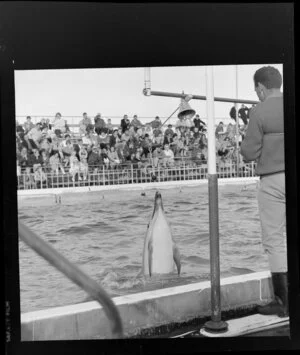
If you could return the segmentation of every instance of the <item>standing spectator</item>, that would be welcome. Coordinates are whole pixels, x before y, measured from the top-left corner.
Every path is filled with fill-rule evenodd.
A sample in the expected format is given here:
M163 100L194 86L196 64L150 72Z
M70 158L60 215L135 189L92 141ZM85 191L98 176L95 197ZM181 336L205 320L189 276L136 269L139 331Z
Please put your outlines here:
M99 137L99 135L100 135L102 131L106 131L106 124L100 113L99 113L95 116L94 120L95 124L95 131Z
M83 118L79 123L79 132L81 136L84 136L86 132L93 130L93 125L90 117L87 116L87 113L83 113Z
M255 108L251 109L249 123L246 135L241 145L241 153L246 161L250 161L257 160L257 165L256 174L260 176L258 195L259 212L262 230L262 242L264 250L268 257L271 272L274 295L274 300L265 306L258 307L258 313L269 315L276 314L281 317L289 315L288 298L287 260L286 239L284 232L286 221L285 175L284 138L284 122L283 95L280 90L282 83L282 78L280 72L275 68L268 65L257 70L254 75L254 82L255 90L260 101Z
M130 121L128 117L128 115L124 115L120 125L121 125L122 133L124 133L128 128L129 130L130 125Z
M149 140L152 141L153 139L153 130L150 123L146 123L145 128L145 132L144 130L145 135L148 134Z
M238 117L241 118L245 126L246 124L247 126L247 122L248 116L249 108L247 107L243 104L242 105L238 112Z
M236 110L235 106L233 106L230 111L229 114L231 118L235 121L236 121Z
M135 115L134 114L133 119L131 122L131 127L132 125L135 129L135 132L138 128L142 127L142 124L140 120L139 121L137 115Z
M107 132L110 136L112 133L114 128L111 122L111 119L109 118L108 117L106 126L107 130Z
M35 126L32 122L31 120L31 116L27 116L26 118L26 122L24 124L24 133L25 135Z

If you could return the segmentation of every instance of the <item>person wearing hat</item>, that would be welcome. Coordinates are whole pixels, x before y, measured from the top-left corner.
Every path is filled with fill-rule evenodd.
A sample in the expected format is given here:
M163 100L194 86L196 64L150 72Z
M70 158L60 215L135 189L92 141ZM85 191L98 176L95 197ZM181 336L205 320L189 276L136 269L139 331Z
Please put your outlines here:
M164 133L165 135L166 136L170 134L171 134L172 137L174 133L174 132L172 128L172 124L168 124L168 128L166 129Z

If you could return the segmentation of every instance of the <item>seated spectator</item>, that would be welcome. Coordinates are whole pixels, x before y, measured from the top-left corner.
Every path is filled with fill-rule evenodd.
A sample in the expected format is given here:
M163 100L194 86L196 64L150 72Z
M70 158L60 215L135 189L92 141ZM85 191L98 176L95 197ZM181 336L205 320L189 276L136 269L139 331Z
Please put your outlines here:
M193 121L194 122L194 126L195 128L197 127L200 132L206 130L205 128L206 124L205 122L201 120L199 114L196 114L196 115Z
M30 172L30 167L29 156L28 149L25 147L23 147L20 152L19 156L18 157L19 164L21 168L21 170L28 170L26 171Z
M57 113L51 124L52 125L52 129L56 135L61 136L65 133L67 129L66 128L66 120L63 119L61 114L59 113Z
M41 124L39 123L37 123L27 134L24 138L26 139L27 137L27 141L30 149L35 148L39 148L40 144L40 140L41 141L43 137L41 129Z
M101 152L101 158L103 162L103 164L107 167L105 168L109 168L110 162L110 160L107 153L108 153L107 149L104 147Z
M217 139L220 135L224 135L226 133L224 129L224 126L223 122L220 122L217 127L215 131L215 135Z
M172 138L174 134L174 132L172 128L172 124L169 124L167 129L165 130L164 135L166 136L170 134Z
M173 141L173 134L169 132L170 133L168 133L164 136L163 145L165 146L166 144L170 145Z
M150 160L152 166L154 167L158 167L158 164L161 159L163 159L163 153L161 147L158 147L152 151L152 156Z
M129 130L130 125L130 121L128 117L128 115L124 115L122 121L121 119L120 127L121 125L122 135L128 128Z
M33 148L32 151L33 152L29 155L28 164L32 169L33 167L33 165L40 164L42 164L42 159L40 155L39 150L37 148Z
M150 124L151 123L147 123L145 126L144 134L146 134L144 135L148 134L149 140L152 141L153 139L153 130Z
M89 132L86 132L84 136L82 138L82 144L87 145L93 145L98 144L98 136L94 137L93 133L91 131L87 131Z
M126 129L124 133L122 135L121 140L127 143L129 141L131 137L129 129Z
M47 150L42 149L40 152L41 156L41 165L43 169L46 173L49 172L50 172L50 167L49 156L49 152L45 151Z
M153 138L155 138L159 136L159 135L163 135L162 127L160 126L159 126L153 129Z
M161 127L162 123L158 115L157 117L156 115L155 120L151 121L150 124L153 130L157 128Z
M149 138L148 134L146 134L144 138L141 142L141 147L143 151L142 154L144 156L147 158L149 153L150 153L151 148L152 144L152 143Z
M164 137L162 133L159 133L158 135L154 137L153 142L154 145L157 146L163 146Z
M55 172L57 176L60 169L63 174L65 174L65 170L64 169L61 161L61 157L59 153L59 151L52 151L50 154L49 163L52 174L53 173Z
M110 165L113 169L114 168L118 165L120 164L120 160L117 152L114 147L115 146L111 146L109 150L108 148L108 152L107 154L110 161Z
M46 183L47 179L47 177L45 173L42 168L41 164L34 164L33 166L34 182L36 183L36 187L39 188Z
M87 160L88 156L88 153L85 147L82 146L79 152L80 164L79 172L83 174L83 180L85 180L87 179L88 171L88 164Z
M163 155L163 166L166 167L172 167L174 164L174 154L172 150L170 149L169 144L165 144L164 146Z
M100 113L99 113L95 116L94 120L95 124L95 131L99 137L99 135L100 135L102 131L106 132L106 124Z
M31 120L31 116L27 116L26 118L26 122L24 124L24 132L25 136L34 126L35 128L35 126Z
M138 128L142 127L142 124L140 120L139 121L137 115L134 115L132 120L131 122L131 126L133 126L136 131Z
M19 150L21 151L22 148L25 147L28 149L29 149L28 141L27 137L25 140L25 131L22 126L17 126L16 129L16 144Z
M41 129L42 131L46 129L47 133L49 129L50 131L51 129L51 127L49 119L43 118L42 118L40 122L41 126Z
M79 132L80 136L84 136L88 131L93 131L93 125L90 117L87 116L87 113L83 113L83 118L79 123Z
M75 150L73 150L69 160L70 162L70 166L69 173L70 173L72 177L72 180L74 183L76 175L78 176L78 180L82 180L82 179L79 173L80 171L80 163L79 159Z
M87 160L89 169L93 169L93 172L96 173L102 167L103 163L103 162L99 153L99 150L95 145L90 152L89 152Z
M180 146L178 135L175 133L173 136L172 141L169 145L174 154L175 157L177 157L179 153L179 144Z
M98 142L97 142L99 145L101 149L106 148L107 148L107 147L109 143L110 139L109 135L102 130L100 134L99 136L98 134Z
M111 122L111 119L109 118L108 117L106 126L107 130L107 132L110 136L113 132L114 128Z
M184 127L184 130L186 126L185 121L182 117L178 119L176 123L176 126L174 127L179 128Z

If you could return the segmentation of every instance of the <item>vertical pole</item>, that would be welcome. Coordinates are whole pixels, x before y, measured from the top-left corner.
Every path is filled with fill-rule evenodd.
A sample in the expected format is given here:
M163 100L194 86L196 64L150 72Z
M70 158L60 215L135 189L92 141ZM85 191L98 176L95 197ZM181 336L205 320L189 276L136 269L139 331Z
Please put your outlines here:
M215 130L214 103L213 69L212 65L211 66L206 67L206 95L207 99L206 103L207 111L207 119L208 123L207 127L208 137L208 183L209 205L209 220L210 242L210 262L211 284L211 320L205 323L204 326L205 330L209 332L223 332L227 330L228 326L226 322L221 321L221 308L220 285L220 272L219 249L219 231L218 208L218 180L216 170Z
M237 173L237 177L239 177L239 156L239 124L238 109L238 105L239 104L235 103L236 115L236 155ZM235 73L236 91L236 99L238 99L238 65L236 65L235 68Z

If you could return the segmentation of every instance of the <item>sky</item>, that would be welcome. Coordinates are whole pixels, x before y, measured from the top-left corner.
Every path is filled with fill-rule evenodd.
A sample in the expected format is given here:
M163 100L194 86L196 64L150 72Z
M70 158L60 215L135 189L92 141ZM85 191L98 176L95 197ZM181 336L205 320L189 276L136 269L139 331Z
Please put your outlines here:
M144 87L145 72L144 67L133 68L46 70L15 71L15 84L16 116L54 116L56 112L60 112L63 116L81 116L84 111L92 118L99 112L106 118L111 118L113 123L119 124L122 117L126 113L131 120L136 113L142 122L148 122L158 115L163 119L169 117L180 103L180 99L174 98L151 96L144 96L142 92ZM161 91L199 95L206 95L205 88L205 66L190 66L188 67L151 67L151 90L156 91ZM214 66L214 95L219 97L236 98L236 65L228 66ZM254 90L253 75L257 69L268 64L259 65L238 65L237 95L238 99L258 100ZM232 104L215 102L215 116L217 121L227 117ZM189 103L204 120L206 119L206 101L192 99ZM282 64L269 64L275 67L282 73ZM79 119L67 118L68 123L77 123ZM177 119L177 113L170 119L170 123L175 123ZM24 122L25 117L16 117L20 123Z

